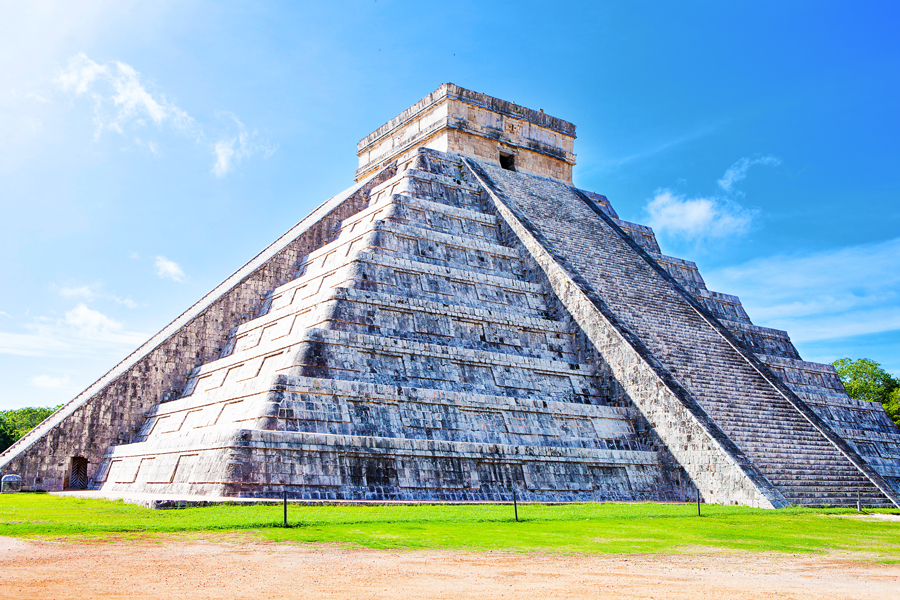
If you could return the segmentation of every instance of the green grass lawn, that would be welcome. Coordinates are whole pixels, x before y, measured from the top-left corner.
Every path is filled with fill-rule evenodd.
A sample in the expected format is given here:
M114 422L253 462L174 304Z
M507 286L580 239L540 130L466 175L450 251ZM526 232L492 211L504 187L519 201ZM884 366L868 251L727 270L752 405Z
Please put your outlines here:
M514 522L512 505L452 505L322 506L289 505L289 528L282 527L282 505L223 505L175 510L151 510L119 502L22 493L0 496L0 535L20 537L47 537L73 539L120 539L170 533L243 533L272 541L343 543L373 548L501 550L603 553L654 553L716 548L759 551L808 552L842 551L860 553L874 560L900 562L900 522L841 517L858 514L851 509L801 509L769 510L703 505L703 517L697 517L695 505L655 504L621 504L519 505L520 522Z

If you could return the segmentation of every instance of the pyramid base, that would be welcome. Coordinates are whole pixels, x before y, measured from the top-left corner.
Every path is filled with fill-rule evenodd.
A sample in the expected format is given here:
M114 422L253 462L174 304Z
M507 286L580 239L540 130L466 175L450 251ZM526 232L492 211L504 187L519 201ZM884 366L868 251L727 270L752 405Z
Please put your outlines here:
M289 498L310 500L428 501L453 502L511 501L513 487L520 500L547 502L598 501L680 501L690 499L689 483L673 483L654 452L469 443L397 438L349 436L312 433L232 429L220 431L216 440L208 437L195 447L170 448L168 453L155 452L143 444L121 446L105 461L94 487L105 493L120 494L181 495L238 498L281 498L286 492Z

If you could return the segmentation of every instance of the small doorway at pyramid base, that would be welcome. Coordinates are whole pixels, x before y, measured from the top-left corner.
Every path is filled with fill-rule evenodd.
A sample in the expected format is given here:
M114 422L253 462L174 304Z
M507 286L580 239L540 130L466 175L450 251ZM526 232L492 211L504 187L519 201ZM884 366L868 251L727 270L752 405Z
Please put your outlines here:
M88 481L87 471L88 463L87 459L82 457L73 457L70 461L70 467L67 473L63 488L74 490L83 490L87 489Z

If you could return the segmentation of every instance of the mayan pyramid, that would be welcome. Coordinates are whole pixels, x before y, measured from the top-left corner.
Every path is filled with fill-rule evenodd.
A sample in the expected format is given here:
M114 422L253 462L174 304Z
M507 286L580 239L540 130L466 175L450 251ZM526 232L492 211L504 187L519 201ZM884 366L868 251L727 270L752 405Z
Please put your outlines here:
M18 473L29 489L92 489L115 494L154 494L163 497L289 497L306 499L475 501L517 498L536 501L687 500L699 491L706 502L771 507L794 505L900 505L900 433L878 404L849 399L831 366L802 361L785 332L752 325L737 297L707 290L694 262L662 255L650 228L620 220L605 196L575 188L572 183L574 124L447 83L359 142L356 185L333 197L0 457L2 473Z

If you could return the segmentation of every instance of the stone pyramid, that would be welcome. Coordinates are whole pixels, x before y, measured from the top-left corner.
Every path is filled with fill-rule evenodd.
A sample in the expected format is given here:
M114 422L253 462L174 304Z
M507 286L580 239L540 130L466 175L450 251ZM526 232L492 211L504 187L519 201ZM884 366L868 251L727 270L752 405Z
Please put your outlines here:
M699 491L706 501L767 507L832 504L900 505L900 433L878 404L849 399L831 367L802 361L785 332L753 326L736 297L707 290L693 262L661 255L651 229L620 220L605 197L572 187L574 124L447 83L359 143L357 184L324 204L114 369L0 457L0 469L20 474L30 489L92 488L113 494L197 497L291 497L308 499L478 501L510 498L546 501L687 500Z

